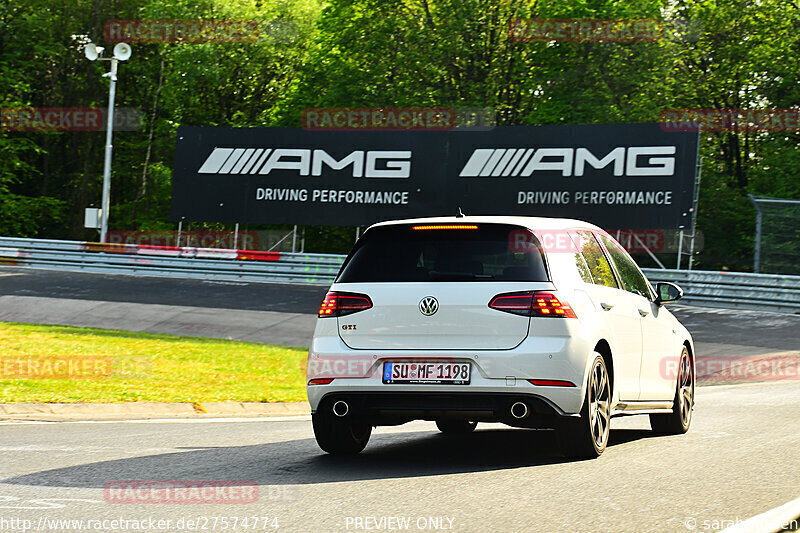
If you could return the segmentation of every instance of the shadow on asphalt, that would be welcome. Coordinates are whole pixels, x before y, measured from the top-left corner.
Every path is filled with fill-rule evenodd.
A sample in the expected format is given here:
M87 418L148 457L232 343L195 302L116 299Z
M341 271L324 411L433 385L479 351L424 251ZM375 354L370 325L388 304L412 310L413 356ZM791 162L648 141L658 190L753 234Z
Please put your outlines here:
M312 438L252 446L203 448L185 447L188 451L96 462L4 479L3 484L89 488L101 488L110 481L141 480L242 480L241 484L277 485L306 484L443 475L531 467L569 462L560 450L559 442L554 432L546 430L492 429L477 431L471 435L455 437L434 433L398 433L374 435L364 452L355 456L330 456L321 451ZM651 431L636 429L612 429L609 442L612 447L646 438L657 438Z

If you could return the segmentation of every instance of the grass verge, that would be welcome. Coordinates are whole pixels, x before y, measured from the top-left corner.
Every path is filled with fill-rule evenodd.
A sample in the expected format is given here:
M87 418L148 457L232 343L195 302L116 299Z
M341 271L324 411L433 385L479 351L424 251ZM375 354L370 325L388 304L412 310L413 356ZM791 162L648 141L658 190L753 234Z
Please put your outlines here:
M307 349L234 341L75 327L6 323L0 322L0 403L45 402L65 403L82 402L217 402L222 401L283 402L302 401L306 399L304 386Z

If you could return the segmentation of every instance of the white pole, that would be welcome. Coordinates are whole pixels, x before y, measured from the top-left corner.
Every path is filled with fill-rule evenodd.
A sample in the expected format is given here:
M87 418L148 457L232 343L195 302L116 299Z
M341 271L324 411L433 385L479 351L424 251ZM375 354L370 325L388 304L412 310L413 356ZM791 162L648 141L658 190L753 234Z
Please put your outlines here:
M239 227L239 223L236 223L235 227L234 244L233 248L236 249L238 249L238 239Z
M292 240L292 251L293 253L297 251L296 249L297 239L297 225L294 225L292 235L293 235Z
M108 223L110 204L110 179L112 152L112 144L114 113L114 107L118 60L114 57L111 61L110 84L108 109L104 167L102 197L101 228L101 233L100 240L102 244L107 242Z

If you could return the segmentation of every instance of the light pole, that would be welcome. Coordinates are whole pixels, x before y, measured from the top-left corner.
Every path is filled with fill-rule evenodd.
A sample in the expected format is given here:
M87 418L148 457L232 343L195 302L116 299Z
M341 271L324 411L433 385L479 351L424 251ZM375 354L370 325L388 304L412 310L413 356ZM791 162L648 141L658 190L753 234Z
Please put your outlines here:
M100 60L111 61L111 71L102 76L110 78L109 100L107 116L106 145L105 143L104 168L101 213L101 229L100 242L104 244L107 240L108 220L110 205L110 181L114 109L118 62L128 60L131 55L131 47L125 43L118 43L114 48L112 58L103 58L99 56L105 49L90 43L84 47L85 55L90 61Z

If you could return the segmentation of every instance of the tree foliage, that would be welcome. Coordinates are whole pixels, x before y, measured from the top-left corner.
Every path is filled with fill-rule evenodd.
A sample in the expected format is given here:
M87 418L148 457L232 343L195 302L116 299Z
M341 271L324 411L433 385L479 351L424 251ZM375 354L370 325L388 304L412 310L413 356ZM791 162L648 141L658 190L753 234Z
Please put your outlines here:
M133 59L120 65L117 105L141 109L145 121L139 131L115 133L111 221L119 229L171 227L168 217L176 126L299 126L300 111L306 107L438 106L495 108L500 125L593 123L658 121L664 108L798 108L800 104L800 7L786 0L553 0L549 2L514 0L287 0L233 2L229 0L124 0L88 2L73 0L0 0L0 107L105 107L108 94L105 63L85 61L79 49L83 39L102 42L103 23L112 19L234 19L259 21L259 39L248 43L181 43L135 44ZM84 238L94 237L82 227L83 209L101 200L103 132L0 132L0 234ZM750 265L754 214L746 193L800 198L799 132L728 131L702 133L701 154L704 160L698 222L705 235L705 249L697 259L701 267L747 269ZM663 22L664 34L653 42L522 42L509 38L509 25L514 18L583 19L656 19ZM309 229L309 242L322 251L341 251L353 240L350 230Z

